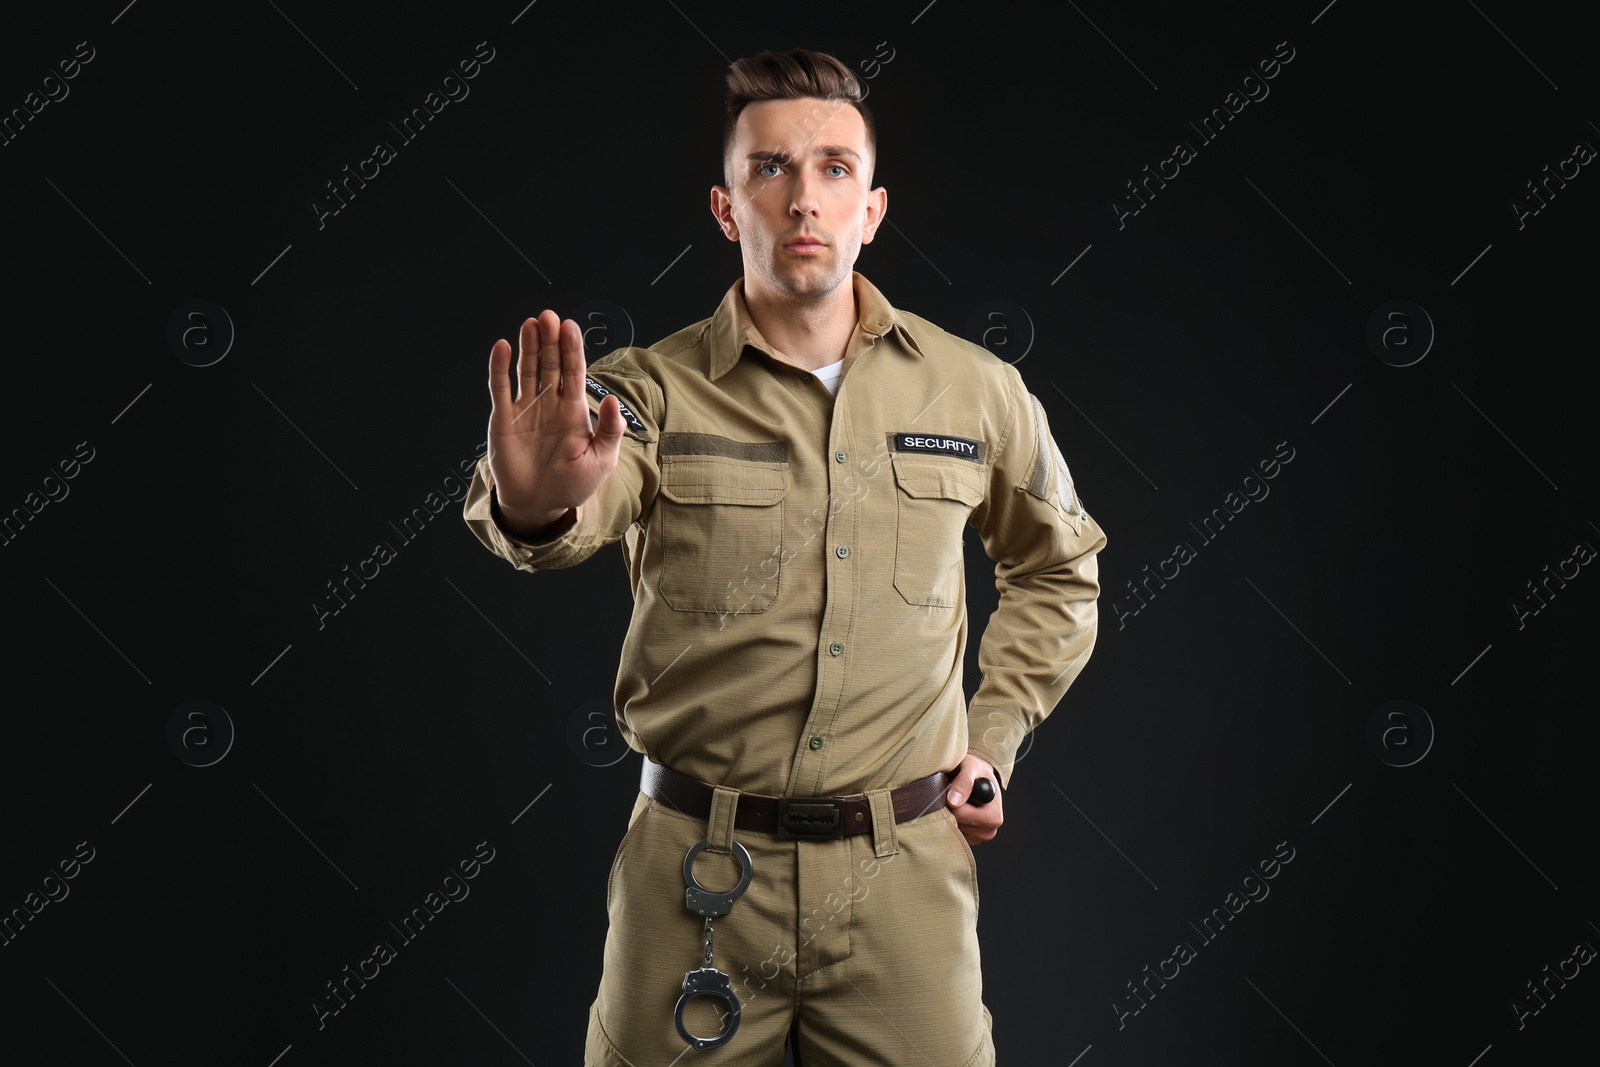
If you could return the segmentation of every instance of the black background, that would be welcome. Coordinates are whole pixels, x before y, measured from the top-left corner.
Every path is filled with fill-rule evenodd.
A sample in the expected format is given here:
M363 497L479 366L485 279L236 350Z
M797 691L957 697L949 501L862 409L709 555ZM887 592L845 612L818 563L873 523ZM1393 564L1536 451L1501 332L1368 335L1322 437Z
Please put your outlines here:
M521 575L476 543L453 501L409 542L391 532L483 442L488 347L530 315L610 301L645 345L711 313L742 265L709 216L726 63L764 48L818 47L868 71L890 221L856 265L898 305L976 340L975 313L1006 302L989 342L1041 398L1088 507L1106 530L1100 640L1088 668L1018 762L1000 837L979 848L986 997L1002 1062L1103 1064L1544 1063L1592 1034L1600 981L1587 966L1518 1027L1526 983L1600 937L1595 897L1592 565L1518 619L1527 584L1599 540L1589 377L1597 180L1586 166L1518 226L1524 183L1599 140L1589 42L1570 13L1503 4L975 5L946 0L821 9L699 3L400 6L336 12L286 4L113 3L7 14L0 105L7 115L85 40L95 58L0 151L7 267L3 514L65 483L71 492L7 531L0 568L9 613L0 914L10 915L82 841L95 858L0 949L7 1059L89 1064L577 1063L599 974L606 874L635 792L638 758L602 728L631 603L617 547L570 571ZM320 1030L311 1001L485 840L495 854L461 899ZM194 699L223 708L237 735L219 763L187 766L166 734L174 710ZM389 129L483 41L495 57L411 144ZM1294 57L1209 145L1191 129L1282 42ZM1295 857L1211 944L1192 931L1281 842ZM1284 441L1295 457L1211 543L1193 528ZM189 365L224 333L214 316L186 352L167 343L168 320L192 299L223 308L237 333L219 363ZM398 157L320 228L312 203L383 139ZM1197 156L1120 228L1113 202L1181 139ZM1369 317L1393 299L1422 307L1438 334L1421 361L1398 367L1426 332L1414 314L1387 350L1367 343ZM335 616L312 606L382 539L399 554ZM969 543L969 696L981 627L995 606L991 563ZM1135 1016L1127 985L1187 939L1199 954ZM1417 713L1375 751L1368 722L1391 699L1422 708L1436 735L1421 759ZM1198 556L1139 607L1126 585L1188 541ZM94 456L66 483L46 480L86 440Z

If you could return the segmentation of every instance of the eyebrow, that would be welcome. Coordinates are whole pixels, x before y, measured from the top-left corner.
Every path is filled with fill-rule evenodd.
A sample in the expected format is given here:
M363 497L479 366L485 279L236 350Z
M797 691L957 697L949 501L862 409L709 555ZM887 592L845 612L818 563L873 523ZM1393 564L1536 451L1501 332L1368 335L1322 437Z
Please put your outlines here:
M851 148L841 145L821 145L816 148L814 154L821 157L845 157L861 163L861 156ZM790 152L780 150L764 150L750 153L747 157L747 161L773 161L785 164L793 158Z

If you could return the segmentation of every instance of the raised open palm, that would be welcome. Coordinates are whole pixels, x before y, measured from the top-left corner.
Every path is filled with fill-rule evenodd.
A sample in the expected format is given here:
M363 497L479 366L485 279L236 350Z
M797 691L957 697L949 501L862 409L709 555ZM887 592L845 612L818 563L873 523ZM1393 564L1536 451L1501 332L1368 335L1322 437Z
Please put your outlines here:
M607 395L600 406L598 427L592 428L585 393L586 365L580 328L574 320L562 320L551 310L522 323L516 367L512 366L510 345L503 337L492 346L489 364L489 387L492 403L488 434L488 459L501 511L516 533L544 529L589 499L616 467L625 424L617 398Z

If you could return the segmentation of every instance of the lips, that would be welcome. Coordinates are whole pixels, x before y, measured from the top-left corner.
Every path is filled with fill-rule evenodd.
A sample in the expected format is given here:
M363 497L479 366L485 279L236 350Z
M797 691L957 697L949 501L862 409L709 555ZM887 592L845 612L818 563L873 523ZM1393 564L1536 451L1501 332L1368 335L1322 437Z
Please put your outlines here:
M804 253L816 252L826 247L825 243L812 236L801 236L787 243L783 247L792 251Z

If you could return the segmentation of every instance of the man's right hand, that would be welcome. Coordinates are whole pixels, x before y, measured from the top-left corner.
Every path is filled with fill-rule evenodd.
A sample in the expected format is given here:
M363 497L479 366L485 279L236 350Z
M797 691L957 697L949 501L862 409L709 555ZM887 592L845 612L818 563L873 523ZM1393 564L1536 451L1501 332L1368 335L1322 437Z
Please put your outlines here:
M488 460L500 509L514 535L536 535L552 527L569 511L589 500L616 467L625 425L617 398L608 394L600 404L598 428L592 430L585 392L586 367L580 328L572 319L563 321L551 310L522 323L516 367L512 367L510 345L502 337L491 349L488 378L492 404L488 433Z

